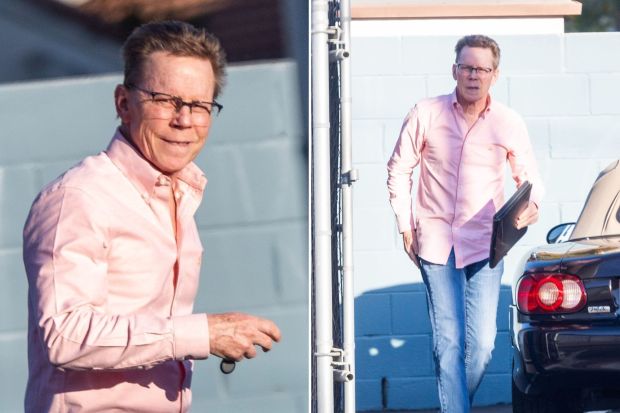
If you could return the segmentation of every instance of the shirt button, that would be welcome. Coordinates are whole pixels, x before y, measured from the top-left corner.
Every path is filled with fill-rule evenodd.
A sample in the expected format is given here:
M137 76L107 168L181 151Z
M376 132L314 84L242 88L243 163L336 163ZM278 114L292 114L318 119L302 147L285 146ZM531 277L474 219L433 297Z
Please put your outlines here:
M167 178L164 176L162 175L158 177L157 185L164 186L168 184Z
M183 193L183 192L178 190L174 192L176 193L174 194L176 199L180 199L182 197Z

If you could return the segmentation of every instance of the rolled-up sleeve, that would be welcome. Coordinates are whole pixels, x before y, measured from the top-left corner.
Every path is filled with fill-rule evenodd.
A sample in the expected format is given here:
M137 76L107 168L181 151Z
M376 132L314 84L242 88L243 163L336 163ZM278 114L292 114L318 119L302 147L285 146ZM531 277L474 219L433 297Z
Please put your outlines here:
M30 287L30 312L35 311L43 350L52 365L67 369L120 369L147 368L167 360L191 358L206 358L209 353L209 342L207 318L205 314L163 317L149 312L118 313L109 301L108 256L112 242L110 238L107 213L96 200L79 188L61 187L41 194L32 207L24 232L24 259Z

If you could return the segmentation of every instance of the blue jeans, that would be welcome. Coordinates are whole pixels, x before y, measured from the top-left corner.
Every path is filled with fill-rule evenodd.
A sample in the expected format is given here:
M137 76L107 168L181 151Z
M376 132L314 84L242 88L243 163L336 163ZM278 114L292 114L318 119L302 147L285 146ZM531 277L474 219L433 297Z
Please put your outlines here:
M486 367L490 361L496 334L496 317L503 266L503 260L492 270L488 264L488 259L457 269L455 265L454 249L452 250L447 263L443 265L430 263L420 258L422 276L426 287L429 312L433 334L433 352L436 368L441 413L468 413L475 393L483 377Z

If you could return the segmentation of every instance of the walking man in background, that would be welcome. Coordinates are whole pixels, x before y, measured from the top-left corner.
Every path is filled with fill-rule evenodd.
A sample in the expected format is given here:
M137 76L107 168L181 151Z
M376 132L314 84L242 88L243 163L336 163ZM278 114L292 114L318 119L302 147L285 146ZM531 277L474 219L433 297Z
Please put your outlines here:
M499 73L500 48L493 39L478 34L461 38L455 46L456 58L451 74L456 81L456 89L450 94L422 100L407 115L393 153L388 163L388 189L406 253L420 270L426 287L430 318L433 332L434 352L441 413L457 413L468 412L493 350L496 331L496 318L503 262L491 269L488 264L493 215L504 203L504 169L507 160L517 187L527 180L533 184L529 206L518 218L517 226L521 228L536 222L543 189L525 124L518 114L504 105L491 99L489 89L497 80ZM414 214L411 195L413 169L419 165L420 169Z
M32 206L24 231L24 260L29 282L28 358L29 376L25 400L25 412L69 411L76 412L130 411L135 412L187 412L191 404L190 388L193 360L207 358L210 354L233 360L256 357L255 344L268 351L281 336L278 327L269 320L241 313L207 314L192 313L198 286L202 249L194 218L207 180L193 161L205 144L211 123L222 107L216 101L224 82L225 57L218 40L203 30L181 22L150 23L135 30L122 47L125 66L124 81L113 93L120 124L106 151L87 158L43 189Z

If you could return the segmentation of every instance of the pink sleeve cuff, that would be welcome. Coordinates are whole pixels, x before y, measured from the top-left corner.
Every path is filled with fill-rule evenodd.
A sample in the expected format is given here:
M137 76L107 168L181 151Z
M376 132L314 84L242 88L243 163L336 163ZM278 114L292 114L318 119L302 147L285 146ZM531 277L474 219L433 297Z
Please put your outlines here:
M174 345L174 358L177 360L192 359L206 359L210 353L208 320L206 314L192 314L190 315L173 317Z
M403 233L406 231L414 231L415 227L414 223L413 222L414 220L412 215L411 215L407 217L397 217L397 224L399 232L399 233Z

